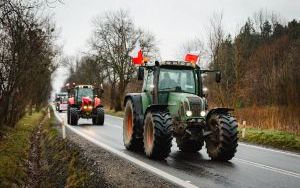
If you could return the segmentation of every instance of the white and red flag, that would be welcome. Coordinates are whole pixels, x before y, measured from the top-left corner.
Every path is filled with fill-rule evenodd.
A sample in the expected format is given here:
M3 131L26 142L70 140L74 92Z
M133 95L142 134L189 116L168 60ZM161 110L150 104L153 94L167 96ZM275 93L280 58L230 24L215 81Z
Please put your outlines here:
M132 63L135 64L143 64L143 54L139 43L138 41L135 47L131 53L130 52L129 56L132 57Z
M199 58L199 53L193 52L189 52L191 53L187 53L185 56L185 61L193 63L197 64L196 63L198 62Z

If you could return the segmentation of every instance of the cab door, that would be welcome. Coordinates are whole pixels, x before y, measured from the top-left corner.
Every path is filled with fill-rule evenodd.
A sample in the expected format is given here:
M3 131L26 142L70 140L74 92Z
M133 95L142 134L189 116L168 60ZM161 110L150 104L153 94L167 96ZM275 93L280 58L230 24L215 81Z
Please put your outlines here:
M143 109L143 113L145 113L145 111L149 105L153 103L153 94L154 90L153 75L153 71L151 70L149 70L145 72L145 74L142 92L142 97Z

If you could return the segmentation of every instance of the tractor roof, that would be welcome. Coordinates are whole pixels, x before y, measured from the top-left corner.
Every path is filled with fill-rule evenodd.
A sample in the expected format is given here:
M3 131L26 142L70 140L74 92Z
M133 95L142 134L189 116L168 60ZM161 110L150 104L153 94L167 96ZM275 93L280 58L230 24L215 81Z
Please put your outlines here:
M160 66L169 65L178 66L182 66L195 67L195 64L190 62L182 61L162 61L161 63L160 61Z
M76 85L75 88L89 88L93 89L95 87L92 85Z
M199 66L194 63L183 61L164 61L160 62L155 62L155 64L151 63L150 65L150 63L147 65L145 66L150 66L148 67L154 66L158 64L158 66L165 67L184 67L197 68L195 67Z

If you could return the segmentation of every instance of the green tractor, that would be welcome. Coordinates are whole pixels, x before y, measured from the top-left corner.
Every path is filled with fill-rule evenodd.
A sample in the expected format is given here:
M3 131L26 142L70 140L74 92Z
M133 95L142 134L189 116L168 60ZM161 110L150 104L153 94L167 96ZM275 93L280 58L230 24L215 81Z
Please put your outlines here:
M215 72L216 76L216 82L220 82L221 78L221 72L212 70L203 70L198 66L189 62L173 61L157 62L151 65L140 66L138 72L138 79L143 81L142 93L128 93L124 98L125 114L123 122L123 141L125 146L128 150L139 151L143 151L150 158L159 159L163 159L167 157L171 151L173 137L175 137L179 149L183 152L198 152L203 146L205 141L208 154L212 160L228 161L234 157L238 144L238 139L237 120L229 113L234 109L224 108L217 108L208 110L207 100L203 91L202 73Z
M69 95L67 111L67 118L68 124L75 125L79 124L78 123L79 118L83 118L87 119L91 118L94 125L103 125L104 123L104 111L103 106L100 99L96 94L96 90L97 90L94 86L90 85L77 85L72 87L71 88L69 84L67 84L67 88ZM102 94L103 90L101 87L101 92Z

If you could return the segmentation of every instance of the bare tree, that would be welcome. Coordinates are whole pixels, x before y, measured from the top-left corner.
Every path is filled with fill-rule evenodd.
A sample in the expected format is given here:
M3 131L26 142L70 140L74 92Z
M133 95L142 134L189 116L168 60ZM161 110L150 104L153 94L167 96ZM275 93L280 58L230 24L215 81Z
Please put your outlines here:
M30 109L35 104L37 111L43 103L47 101L51 89L50 80L52 72L56 69L56 65L53 60L57 53L55 46L53 44L54 30L48 18L39 16L38 11L41 5L37 3L39 1L26 2L15 0L5 0L0 6L0 74L0 125L5 124L11 126L22 116L25 111L26 106L29 105Z
M111 101L115 101L114 108L117 112L122 109L121 103L126 87L132 78L135 68L130 62L131 62L129 55L134 48L137 42L139 42L143 51L145 56L150 57L155 57L157 50L154 36L148 32L145 32L141 29L136 28L133 22L129 16L129 13L123 10L119 10L114 12L108 12L101 16L94 19L94 30L92 38L90 39L90 43L93 53L102 69L106 74L107 79L111 85Z
M183 59L186 54L191 52L195 52L199 53L200 57L206 54L206 52L204 48L204 44L202 40L200 38L196 37L192 39L185 42L180 46L178 51L177 53L178 59Z

